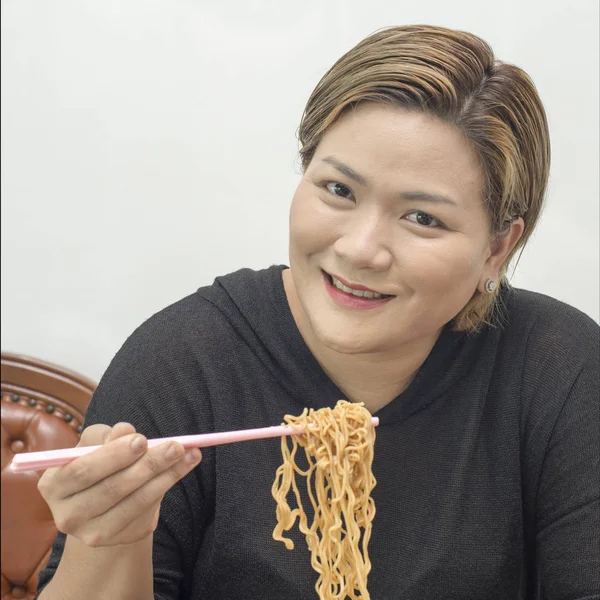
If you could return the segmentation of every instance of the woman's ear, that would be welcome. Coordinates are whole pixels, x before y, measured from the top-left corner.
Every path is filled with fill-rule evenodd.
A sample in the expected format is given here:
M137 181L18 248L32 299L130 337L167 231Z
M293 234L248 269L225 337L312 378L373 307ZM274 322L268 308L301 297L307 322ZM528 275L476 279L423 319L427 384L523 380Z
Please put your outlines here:
M486 284L490 279L499 284L499 274L502 267L523 234L525 226L523 218L519 217L508 224L506 228L495 235L490 244L491 253L486 262L482 274L482 278L479 284L479 291L483 293L490 293L486 288Z

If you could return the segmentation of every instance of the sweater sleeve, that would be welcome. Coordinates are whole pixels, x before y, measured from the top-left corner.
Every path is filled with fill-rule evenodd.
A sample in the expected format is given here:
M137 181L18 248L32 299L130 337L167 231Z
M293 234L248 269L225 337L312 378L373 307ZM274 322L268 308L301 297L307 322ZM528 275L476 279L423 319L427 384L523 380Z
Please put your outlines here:
M600 598L600 416L599 361L596 349L578 373L555 423L544 456L538 490L536 516L536 547L539 597L548 600L567 600Z
M130 337L113 360L96 391L86 414L85 427L99 423L113 425L119 422L129 422L148 438L208 432L213 428L211 411L200 365L190 346L190 324L178 326L181 320L163 312L149 320ZM153 554L155 599L160 600L174 600L191 582L194 558L197 554L209 515L210 504L208 491L214 458L207 448L203 453L203 461L197 468L169 490L163 499L158 527L154 535ZM59 564L63 551L65 536L59 532L46 568L40 573L38 594L52 578Z

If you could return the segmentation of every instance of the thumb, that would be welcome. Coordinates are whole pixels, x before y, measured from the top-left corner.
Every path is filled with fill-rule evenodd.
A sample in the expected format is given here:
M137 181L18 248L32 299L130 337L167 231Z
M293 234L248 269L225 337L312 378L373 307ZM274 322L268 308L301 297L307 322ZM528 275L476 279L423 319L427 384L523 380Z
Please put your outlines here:
M104 443L107 443L114 440L127 435L131 434L136 433L135 427L129 423L123 422L119 422L112 427L111 430L107 436Z
M125 435L131 434L136 432L136 430L130 423L118 423L112 427L104 424L94 424L84 430L77 446L84 446L103 445Z
M110 436L112 429L110 426L102 424L96 424L89 427L84 430L77 445L78 446L91 446L104 444L107 436Z

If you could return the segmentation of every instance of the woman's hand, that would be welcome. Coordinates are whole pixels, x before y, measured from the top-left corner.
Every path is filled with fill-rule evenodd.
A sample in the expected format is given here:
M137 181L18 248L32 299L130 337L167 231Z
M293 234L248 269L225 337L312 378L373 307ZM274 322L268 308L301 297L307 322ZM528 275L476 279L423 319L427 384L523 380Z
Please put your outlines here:
M79 539L89 547L99 547L129 544L139 541L152 534L157 526L161 501L167 490L192 470L201 461L201 452L197 449L185 451L182 445L170 441L149 450L145 436L135 433L135 428L127 423L118 423L112 428L106 425L93 425L84 431L78 446L103 445L98 450L78 458L63 467L47 470L38 482L38 489L51 509L57 528L62 532Z

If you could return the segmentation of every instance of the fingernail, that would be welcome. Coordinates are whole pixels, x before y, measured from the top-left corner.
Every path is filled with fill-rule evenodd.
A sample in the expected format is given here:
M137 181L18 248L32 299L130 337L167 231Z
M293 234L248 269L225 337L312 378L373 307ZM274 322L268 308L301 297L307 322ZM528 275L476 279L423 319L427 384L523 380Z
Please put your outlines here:
M188 451L185 453L185 462L189 464L194 464L200 461L201 457L201 452L197 449L193 449Z
M177 444L171 444L167 450L166 454L166 458L169 460L175 460L181 457L182 455L183 450L181 446Z
M133 440L131 444L131 449L132 447L133 452L137 454L142 452L145 448L146 446L146 442L144 437L142 436L136 436Z

